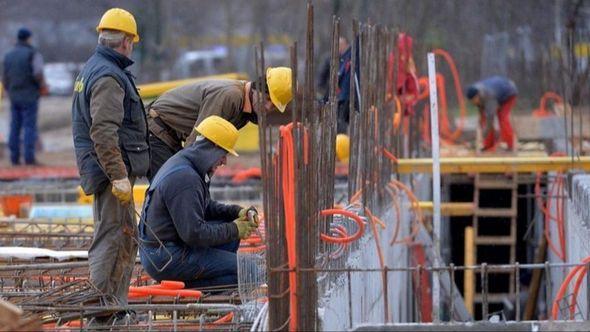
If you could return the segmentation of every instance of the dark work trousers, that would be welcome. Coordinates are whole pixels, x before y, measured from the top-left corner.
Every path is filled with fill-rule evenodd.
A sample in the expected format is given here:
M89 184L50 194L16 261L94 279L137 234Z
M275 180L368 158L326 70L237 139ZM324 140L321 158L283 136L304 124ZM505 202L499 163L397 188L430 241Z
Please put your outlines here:
M35 145L37 138L37 124L38 100L22 102L11 102L11 119L9 140L8 145L9 145L11 162L16 165L20 163L21 139L21 131L24 131L24 160L26 164L35 164Z
M148 179L150 183L164 163L176 153L175 149L171 148L167 144L150 132L149 135L149 141L151 152L150 167L148 175Z
M90 280L102 292L117 299L120 305L126 305L129 286L137 255L137 236L138 232L133 202L124 206L118 200L111 192L110 183L105 190L94 195L94 237L88 253ZM135 179L130 179L132 187Z
M177 243L171 242L164 243L168 252L162 248L146 246L140 250L140 257L144 268L152 278L158 281L166 280L183 281L187 288L198 288L222 286L230 286L234 287L238 284L237 267L237 251L239 247L240 241L236 240L219 246L196 248L190 247L181 242ZM171 255L172 261L162 271L158 271L170 260ZM206 223L223 223L232 221L209 221Z

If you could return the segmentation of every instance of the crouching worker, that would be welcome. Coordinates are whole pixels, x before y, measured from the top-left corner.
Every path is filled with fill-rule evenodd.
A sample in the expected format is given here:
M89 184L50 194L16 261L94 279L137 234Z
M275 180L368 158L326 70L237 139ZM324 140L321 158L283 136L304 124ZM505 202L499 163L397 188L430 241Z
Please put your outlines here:
M238 137L238 131L231 123L218 116L210 116L201 122L195 129L199 135L194 143L177 153L164 164L151 183L147 192L139 227L142 246L140 254L142 264L147 273L157 281L166 280L183 281L187 288L202 288L218 286L237 285L237 259L236 254L241 239L247 238L258 226L254 221L248 221L248 210L237 205L226 205L211 199L209 189L210 180L217 168L225 164L227 153L237 156L233 148ZM162 248L158 239L163 243L166 249Z

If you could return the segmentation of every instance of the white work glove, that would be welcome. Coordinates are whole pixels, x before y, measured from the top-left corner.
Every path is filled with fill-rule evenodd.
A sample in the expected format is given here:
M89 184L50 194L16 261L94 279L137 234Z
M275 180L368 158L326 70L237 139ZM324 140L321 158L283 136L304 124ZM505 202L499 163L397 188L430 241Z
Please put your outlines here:
M129 204L132 199L132 187L129 180L126 176L125 178L118 180L112 180L112 192L115 197L123 204Z

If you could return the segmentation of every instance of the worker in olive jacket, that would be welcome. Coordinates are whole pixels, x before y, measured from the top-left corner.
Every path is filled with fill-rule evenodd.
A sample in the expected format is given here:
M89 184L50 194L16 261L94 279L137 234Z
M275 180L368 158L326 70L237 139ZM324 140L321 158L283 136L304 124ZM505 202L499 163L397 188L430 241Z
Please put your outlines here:
M254 111L258 104L258 94L253 91L262 89L253 82L237 80L206 80L174 88L164 93L148 106L149 139L152 151L149 176L150 182L165 161L181 150L184 145L189 146L196 137L193 129L209 116L217 115L233 124L237 129L241 129L249 122L257 123L257 116ZM267 69L264 87L270 99L263 102L264 110L268 111L275 107L282 113L292 98L292 83L291 68L278 67Z

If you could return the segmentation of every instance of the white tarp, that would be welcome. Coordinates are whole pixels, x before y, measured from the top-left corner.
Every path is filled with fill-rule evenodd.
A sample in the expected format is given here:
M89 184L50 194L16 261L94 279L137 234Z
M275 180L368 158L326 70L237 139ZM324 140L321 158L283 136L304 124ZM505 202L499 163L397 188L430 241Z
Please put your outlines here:
M42 258L47 257L56 259L60 261L72 259L88 259L88 252L84 250L60 251L53 250L41 248L23 247L0 247L0 258L8 259L11 258L22 259L26 260L38 258Z

